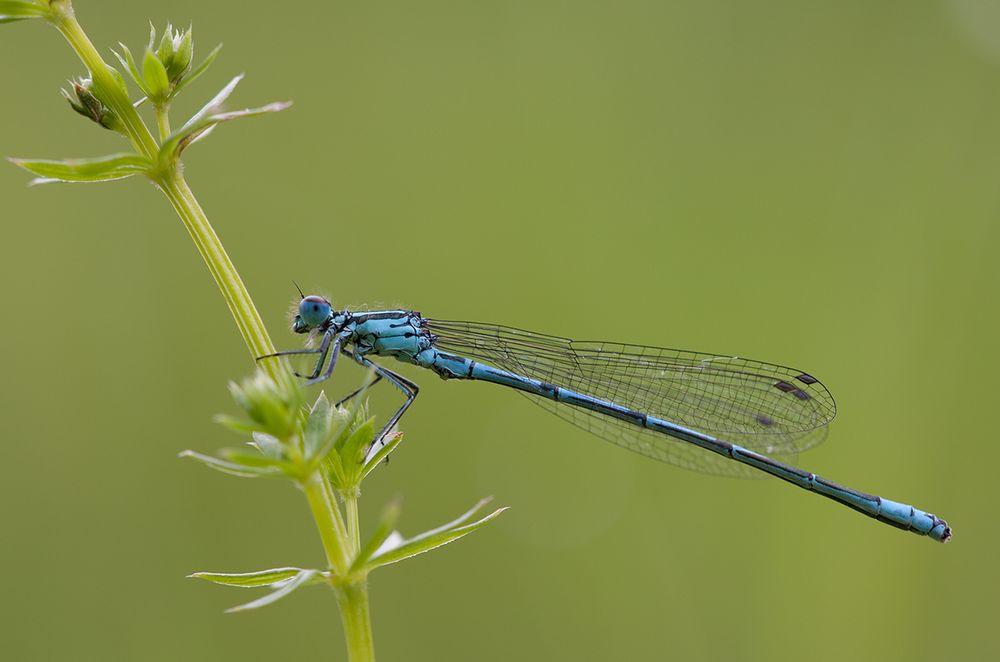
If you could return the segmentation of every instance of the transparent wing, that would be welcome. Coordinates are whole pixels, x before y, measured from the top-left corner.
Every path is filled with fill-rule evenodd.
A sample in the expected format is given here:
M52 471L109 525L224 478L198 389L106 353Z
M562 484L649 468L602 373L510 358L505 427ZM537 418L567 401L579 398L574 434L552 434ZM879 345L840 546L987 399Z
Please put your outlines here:
M820 443L836 413L835 401L827 389L808 373L779 365L729 356L602 341L578 341L501 326L470 322L427 320L427 327L437 338L435 345L450 352L637 410L763 453L788 464L794 464L798 452ZM613 443L648 456L689 469L729 475L754 475L758 472L687 444L602 414L525 394L538 404L577 425Z

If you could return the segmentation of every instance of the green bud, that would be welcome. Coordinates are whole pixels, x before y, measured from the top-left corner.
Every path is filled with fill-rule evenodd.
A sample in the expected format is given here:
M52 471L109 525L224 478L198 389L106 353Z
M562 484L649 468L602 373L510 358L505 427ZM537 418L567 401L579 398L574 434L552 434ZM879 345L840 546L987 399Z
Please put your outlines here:
M163 66L169 82L173 88L191 69L193 54L193 40L191 28L185 31L175 30L169 22L155 50L155 56ZM155 32L151 34L150 51L155 40Z
M61 90L62 95L66 98L74 111L110 130L116 130L120 129L120 123L114 112L102 103L91 90L92 82L89 78L82 78L77 81L70 81L73 93Z
M144 56L142 66L142 75L145 83L145 87L149 94L150 100L156 103L164 102L168 100L170 91L170 84L165 67L155 53L151 50L147 50Z
M302 397L297 385L290 389L283 389L265 373L258 370L254 376L246 379L240 384L230 383L230 390L234 399L258 428L277 439L285 441L295 434L300 428Z
M193 31L190 27L183 35L179 44L175 51L174 59L172 63L172 68L168 66L168 73L175 82L190 71L193 59Z
M173 55L173 35L174 31L172 25L168 23L160 41L160 43L156 50L156 54L162 63L166 66L168 59Z

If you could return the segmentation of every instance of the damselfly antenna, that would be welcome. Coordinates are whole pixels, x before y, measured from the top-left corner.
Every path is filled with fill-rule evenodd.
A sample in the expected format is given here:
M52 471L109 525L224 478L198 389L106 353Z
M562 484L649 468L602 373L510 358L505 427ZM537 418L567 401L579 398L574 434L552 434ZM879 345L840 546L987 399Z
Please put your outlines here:
M304 293L303 292L296 282L293 279L293 284L296 288L298 292L300 295L300 299L304 299L305 297Z

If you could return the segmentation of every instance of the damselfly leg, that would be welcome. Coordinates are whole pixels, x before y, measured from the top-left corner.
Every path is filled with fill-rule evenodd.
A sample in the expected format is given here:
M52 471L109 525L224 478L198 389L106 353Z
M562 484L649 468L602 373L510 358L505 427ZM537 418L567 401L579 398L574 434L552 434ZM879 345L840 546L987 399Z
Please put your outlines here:
M329 377L332 373L340 346L340 342L338 338L333 356L331 360L331 364L327 369L324 378L318 378L327 359L333 337L333 334L325 334L319 348L312 348L280 351L255 358L258 362L268 358L299 355L320 354L311 374L307 375L303 375L296 371L293 371L296 377L305 378L309 380L305 385L310 385Z
M374 439L372 446L381 445L384 441L385 436L390 432L413 402L419 391L418 385L404 377L362 356L355 354L354 358L361 365L375 371L376 377L369 385L373 384L382 378L386 379L400 390L406 396L406 400L403 404L392 416ZM347 397L353 397L356 393Z
M356 389L336 402L335 406L339 408L360 394L373 386L383 379L382 375L376 371L372 380ZM342 350L343 354L353 359L354 355L349 350Z

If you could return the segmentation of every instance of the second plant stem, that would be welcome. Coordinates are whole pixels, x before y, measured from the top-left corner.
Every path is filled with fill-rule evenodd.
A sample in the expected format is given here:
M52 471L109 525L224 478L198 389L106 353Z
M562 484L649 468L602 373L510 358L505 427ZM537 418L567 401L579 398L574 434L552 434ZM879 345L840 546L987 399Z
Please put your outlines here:
M371 624L367 585L366 580L363 578L355 582L335 587L347 644L350 662L367 662L374 661L374 648Z
M304 481L302 486L313 513L329 564L335 575L331 582L337 598L344 630L349 660L353 662L373 662L375 658L366 577L349 575L350 562L359 550L358 508L356 496L344 497L347 514L346 527L334 492L319 469L314 474Z
M349 567L352 555L348 543L349 539L342 516L333 491L319 469L301 483L310 507L322 542L329 566L339 576L343 576Z

